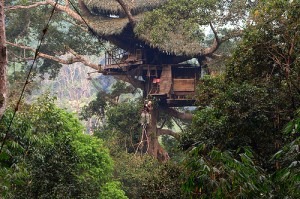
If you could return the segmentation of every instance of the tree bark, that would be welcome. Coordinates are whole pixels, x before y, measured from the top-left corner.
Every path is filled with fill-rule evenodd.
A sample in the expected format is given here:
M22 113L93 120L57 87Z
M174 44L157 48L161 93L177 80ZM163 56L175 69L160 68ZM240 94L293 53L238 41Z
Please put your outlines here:
M242 35L243 31L240 30L234 31L226 36L221 38L219 36L217 31L213 25L214 24L210 23L210 27L214 35L214 40L211 46L210 46L206 48L202 50L204 51L199 52L198 57L200 60L204 60L208 57L218 56L214 54L219 48L222 44L230 39L234 38L239 37Z
M131 13L130 10L129 6L122 0L116 0L121 6L127 16L127 17L129 21L133 28L135 26L136 22Z
M150 112L151 116L151 120L150 125L147 126L147 132L148 140L147 138L148 151L147 151L149 155L159 160L160 161L164 162L168 160L170 158L168 154L161 146L158 140L158 138L161 134L159 132L160 129L157 128L157 126L158 110L155 106Z
M150 124L146 127L147 135L147 153L151 156L163 162L167 161L170 158L168 154L160 144L158 140L159 136L164 135L168 135L173 137L177 140L179 141L180 139L180 135L173 131L168 129L162 129L162 127L158 128L157 125L158 113L159 109L163 109L168 112L171 116L182 119L182 120L191 121L192 117L192 114L188 113L183 113L171 108L155 107L154 105L154 107L150 109L151 119L151 120Z
M4 5L4 0L1 0L0 3L0 118L3 116L7 102L7 56L6 41L5 28L5 24Z

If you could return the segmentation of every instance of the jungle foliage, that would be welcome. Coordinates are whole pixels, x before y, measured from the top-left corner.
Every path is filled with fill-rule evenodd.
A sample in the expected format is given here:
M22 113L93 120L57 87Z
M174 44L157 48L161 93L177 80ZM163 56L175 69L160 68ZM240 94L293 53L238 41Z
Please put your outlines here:
M208 25L214 19L218 19L216 23L217 30L223 33L235 33L223 27L226 23L244 24L243 35L228 60L220 65L226 69L222 74L215 76L207 76L200 80L197 93L197 104L192 123L181 133L180 148L180 157L166 162L160 162L147 155L142 155L135 149L140 137L142 128L139 124L139 115L142 104L138 99L120 103L120 95L125 92L132 93L132 89L121 83L116 84L112 93L99 92L96 99L83 109L81 117L87 119L95 115L102 123L93 129L94 135L84 135L82 125L73 115L56 107L53 99L47 96L30 105L23 104L10 126L13 110L8 110L0 124L1 139L0 158L0 190L1 198L165 198L300 198L300 138L300 65L299 60L300 38L300 4L299 0L224 1L210 0L206 1L200 0L191 1L181 0L171 1L162 8L150 13L136 29L137 33L151 27L152 40L158 42L169 37L164 34L179 27L186 29L190 37L197 37L201 43L204 38L204 29L199 29L199 25ZM64 52L63 39L71 36L75 39L69 45L83 53L88 49L77 45L84 36L67 21L55 23L47 44ZM35 18L29 20L25 12L11 12L8 17L8 31L13 33L7 38L19 40L24 31L34 35L41 28ZM26 29L26 26L13 26L15 20L25 16L25 24L36 23L36 29ZM57 72L58 66L53 69L50 63L42 62L46 72ZM166 148L179 145L173 143L165 143ZM28 44L33 42L29 37L24 39ZM40 13L50 8L46 7L37 11ZM93 41L88 39L88 45L93 46ZM17 49L14 54L22 54ZM37 16L33 11L29 15ZM55 29L61 26L67 29ZM99 49L93 47L93 53Z
M193 146L187 161L190 179L186 181L185 187L187 191L194 194L195 198L299 198L299 128L297 123L299 119L298 113L300 104L299 81L299 39L300 34L298 17L300 5L298 1L261 1L252 14L252 23L248 26L240 43L227 64L225 73L217 78L208 77L203 79L199 85L198 100L199 109L195 114L192 126L183 139L185 145Z
M102 198L102 194L106 198L127 198L117 182L112 181L113 163L108 151L104 146L100 139L83 134L83 127L77 119L71 114L55 106L54 99L48 96L44 96L31 105L22 105L23 109L19 111L12 124L9 130L7 129L11 120L13 112L9 110L1 122L1 142L2 146L0 159L1 169L0 173L1 183L1 198Z

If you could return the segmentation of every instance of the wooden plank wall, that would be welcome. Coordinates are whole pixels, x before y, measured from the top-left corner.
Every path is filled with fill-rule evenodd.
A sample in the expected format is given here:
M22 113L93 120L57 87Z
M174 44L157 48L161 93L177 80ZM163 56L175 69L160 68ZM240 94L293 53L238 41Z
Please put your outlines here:
M181 92L186 92L186 91L190 92L194 92L195 90L195 80L193 79L173 79L173 91L176 92L183 91Z

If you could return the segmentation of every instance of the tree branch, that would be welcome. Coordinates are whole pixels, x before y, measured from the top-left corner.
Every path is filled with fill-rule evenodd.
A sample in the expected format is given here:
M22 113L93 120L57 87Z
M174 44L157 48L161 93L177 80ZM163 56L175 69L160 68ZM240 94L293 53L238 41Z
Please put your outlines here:
M219 47L221 43L221 40L219 38L216 30L212 24L211 22L210 25L210 26L213 32L215 38L213 43L211 47L204 49L203 54L204 56L208 56L214 53Z
M81 13L84 17L85 16L91 17L92 16L89 10L86 6L82 0L78 0L78 4L81 11Z
M56 4L56 10L58 11L62 11L64 12L74 19L81 23L83 23L83 21L80 15L78 15L75 11L70 8L68 3L66 3L66 5L57 4L56 3L56 2L52 0L46 0L44 1L35 3L30 5L24 6L20 5L16 6L10 6L6 7L6 10L26 9L30 9L36 7L44 5L52 5L53 7Z
M69 0L65 0L65 4L67 8L68 7L70 6Z
M168 107L169 108L164 107L163 110L171 116L172 116L179 119L190 122L192 120L193 116L194 115L190 113L186 113L180 112L172 108Z
M214 41L211 47L204 49L203 52L201 52L200 56L212 57L215 52L217 51L221 44L230 39L236 37L241 36L242 32L241 30L234 31L226 36L221 38L220 39L216 30L212 24L211 22L210 25L210 26L213 32L215 39L214 37Z
M98 64L94 64L85 59L82 55L78 55L76 52L71 49L68 49L70 53L72 53L74 57L71 57L66 60L58 57L46 54L40 52L38 53L38 57L49 59L60 63L69 65L78 62L80 62L86 65L87 66L92 68L100 72L101 70L101 69ZM30 47L12 43L7 41L6 44L19 48L31 51L35 53L36 50L35 49Z
M41 1L43 2L37 2L33 4L25 6L20 5L12 6L7 6L5 7L6 11L12 10L23 9L29 9L37 7L43 5L48 5L49 3L45 1Z
M75 61L80 62L87 66L88 66L100 72L101 72L101 68L100 65L96 64L94 64L85 59L82 55L77 54L73 49L69 48L68 47L68 51L75 56L75 59L73 60L77 60Z
M125 13L126 14L129 21L133 28L135 26L136 22L131 13L130 10L129 6L122 0L116 0L121 6L123 9Z
M63 6L59 4L56 5L56 10L65 12L67 14L78 21L82 23L83 23L83 21L80 15L76 12L70 8L68 4L65 6ZM54 6L56 2L52 0L46 0L50 5Z
M173 137L177 140L179 141L180 139L180 135L171 130L167 129L158 129L157 134L158 136L163 135L168 135Z
M183 133L184 130L183 129L177 120L179 118L172 117L173 120L176 124L181 130Z

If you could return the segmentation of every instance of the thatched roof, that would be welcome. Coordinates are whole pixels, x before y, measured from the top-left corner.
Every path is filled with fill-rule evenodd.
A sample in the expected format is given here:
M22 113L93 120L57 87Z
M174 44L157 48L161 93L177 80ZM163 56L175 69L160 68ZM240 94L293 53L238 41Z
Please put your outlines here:
M105 18L97 16L92 16L94 17L88 17L85 19L89 22L88 23L93 30L93 31L102 36L106 36L115 35L121 34L123 30L127 25L129 23L127 18L113 18L115 19L109 18Z
M118 3L114 0L82 0L88 10L90 15L85 16L85 18L94 32L103 37L118 36L119 38L123 35L127 35L125 31L128 31L129 21L127 17L118 18L114 18L102 15L96 15L95 11L91 10L96 8L104 13L107 11L111 14L114 13L116 14L121 12L122 9ZM160 43L156 43L151 39L150 32L146 32L141 35L135 35L135 41L139 41L144 43L152 48L156 48L160 51L165 54L171 54L175 55L192 57L198 55L203 49L197 40L187 36L183 30L178 29L176 33L174 32L169 32L168 35L169 39L167 39ZM127 3L136 5L130 8L137 10L147 7L147 5L157 6L166 1L167 0L159 0L155 1L147 0L123 0ZM134 20L135 19L137 23L143 19L144 13L140 13L134 16ZM134 32L131 27L131 32Z
M162 42L156 43L158 42L153 42L150 35L146 33L139 36L146 43L151 47L160 49L162 51L172 54L183 56L193 56L197 55L203 50L203 46L200 45L199 41L186 35L182 32L176 32L178 33L170 32L168 34L168 38L163 40Z
M122 8L119 3L115 0L83 0L88 9L99 15L113 15L124 16L125 14ZM136 15L143 12L152 10L158 7L167 2L167 0L124 0L125 3L129 6L130 10L133 15Z

